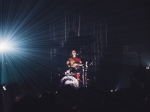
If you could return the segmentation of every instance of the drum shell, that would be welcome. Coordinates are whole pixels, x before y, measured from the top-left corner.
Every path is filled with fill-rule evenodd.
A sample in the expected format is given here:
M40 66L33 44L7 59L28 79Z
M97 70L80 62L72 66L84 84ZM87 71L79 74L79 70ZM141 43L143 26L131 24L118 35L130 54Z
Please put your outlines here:
M80 80L80 73L76 73L76 79L79 80Z

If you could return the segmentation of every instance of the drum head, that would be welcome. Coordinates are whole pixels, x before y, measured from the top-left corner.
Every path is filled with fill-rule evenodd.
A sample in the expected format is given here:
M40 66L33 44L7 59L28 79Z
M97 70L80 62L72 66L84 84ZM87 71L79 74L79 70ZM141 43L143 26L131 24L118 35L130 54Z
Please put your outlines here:
M65 85L69 85L73 87L78 88L79 86L79 82L75 77L71 76L65 76L61 79L60 83L61 81L61 84L65 86Z

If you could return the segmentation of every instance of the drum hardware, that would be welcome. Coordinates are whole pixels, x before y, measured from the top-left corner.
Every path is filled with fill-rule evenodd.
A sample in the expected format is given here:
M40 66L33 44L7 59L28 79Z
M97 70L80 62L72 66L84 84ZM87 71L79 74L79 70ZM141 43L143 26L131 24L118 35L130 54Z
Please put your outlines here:
M88 61L86 61L85 64L85 69L83 66L82 70L83 68L83 76L82 74L83 80L83 86L86 87L87 87L87 80L88 82L87 75L87 71L89 66L93 65L93 62L91 62L88 66Z

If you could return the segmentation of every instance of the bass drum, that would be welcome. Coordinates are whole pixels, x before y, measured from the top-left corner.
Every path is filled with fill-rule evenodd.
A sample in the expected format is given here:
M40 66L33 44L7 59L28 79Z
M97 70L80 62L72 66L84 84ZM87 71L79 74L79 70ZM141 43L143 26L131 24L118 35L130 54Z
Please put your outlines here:
M62 86L63 85L66 86L64 85L69 85L76 88L79 88L79 82L75 77L71 76L64 76L61 80L60 82Z

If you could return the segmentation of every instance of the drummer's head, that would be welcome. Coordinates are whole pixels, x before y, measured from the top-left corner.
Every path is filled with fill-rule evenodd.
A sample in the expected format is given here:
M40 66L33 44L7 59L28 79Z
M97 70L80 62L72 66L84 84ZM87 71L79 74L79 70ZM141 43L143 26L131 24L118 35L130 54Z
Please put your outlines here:
M73 50L71 52L71 57L76 57L76 52L77 51Z

